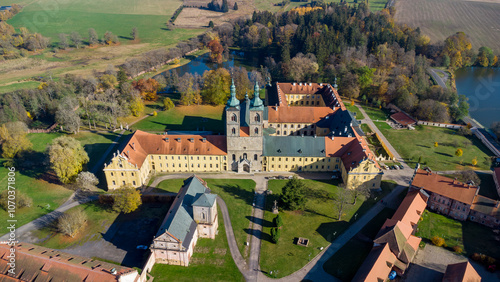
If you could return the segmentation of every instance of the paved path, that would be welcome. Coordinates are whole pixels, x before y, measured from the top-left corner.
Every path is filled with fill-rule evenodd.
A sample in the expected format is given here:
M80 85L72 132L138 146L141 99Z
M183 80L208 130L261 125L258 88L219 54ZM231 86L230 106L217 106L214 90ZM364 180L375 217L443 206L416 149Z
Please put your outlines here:
M428 71L433 78L437 83L440 86L444 89L447 89L446 82L448 79L448 73L444 71L439 69L429 68ZM440 73L444 75L444 77L442 78L437 74Z

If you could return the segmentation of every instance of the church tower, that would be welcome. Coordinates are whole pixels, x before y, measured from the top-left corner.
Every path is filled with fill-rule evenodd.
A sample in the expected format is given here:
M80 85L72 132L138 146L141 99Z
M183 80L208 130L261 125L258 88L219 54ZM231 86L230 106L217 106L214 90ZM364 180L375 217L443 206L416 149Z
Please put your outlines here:
M240 137L240 103L236 96L236 91L233 79L230 90L230 97L228 101L225 109L226 113L226 135L229 137Z
M250 116L249 120L250 130L249 135L253 137L262 137L264 110L263 102L259 96L260 89L257 80L254 87L254 96L250 104Z

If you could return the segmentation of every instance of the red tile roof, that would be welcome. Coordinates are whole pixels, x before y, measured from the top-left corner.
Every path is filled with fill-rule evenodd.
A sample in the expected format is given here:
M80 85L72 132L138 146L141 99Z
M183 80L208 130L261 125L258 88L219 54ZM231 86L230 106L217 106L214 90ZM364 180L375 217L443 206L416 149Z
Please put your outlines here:
M404 126L411 125L415 124L417 121L410 116L403 112L399 112L390 116L392 119Z
M268 109L268 123L298 123L315 124L323 118L335 112L329 107L310 107L278 106L280 107L273 106L269 106Z
M348 172L352 168L356 168L363 159L369 159L373 161L378 169L381 169L377 161L375 155L371 151L368 146L365 140L354 131L355 136L356 138L351 141L346 151L342 156L342 160L345 168Z
M147 156L151 154L170 155L227 155L226 136L222 135L208 135L204 136L200 135L161 135L153 134L137 130L130 139L125 146L119 153L127 157L129 162L134 165L136 165L140 168Z
M471 207L471 210L487 215L500 219L500 203L498 200L494 200L489 198L478 195L479 196L476 196L473 203Z
M480 282L481 278L477 272L471 264L468 261L464 262L453 264L448 265L447 267L442 281L445 282Z
M400 221L412 227L419 222L421 216L426 207L428 198L418 191L410 191L406 196L396 211L392 218L394 220Z
M383 244L382 246L374 247L368 255L368 256L358 270L355 276L352 281L386 281L391 271L394 264L397 259L390 249L388 244Z
M414 176L413 181L411 185L416 187L421 188L427 191L438 194L463 203L468 204L472 204L478 188L475 186L470 186L468 185L447 177L439 175L433 172L429 172L422 169L418 169Z
M130 268L96 260L65 253L60 251L46 248L26 243L19 243L16 247L16 276L12 277L8 274L9 266L6 264L9 262L10 246L4 244L0 244L0 281L93 281L97 282L114 281L118 281L120 276L125 275L131 275L135 277L138 275L136 270ZM111 274L114 269L117 274Z

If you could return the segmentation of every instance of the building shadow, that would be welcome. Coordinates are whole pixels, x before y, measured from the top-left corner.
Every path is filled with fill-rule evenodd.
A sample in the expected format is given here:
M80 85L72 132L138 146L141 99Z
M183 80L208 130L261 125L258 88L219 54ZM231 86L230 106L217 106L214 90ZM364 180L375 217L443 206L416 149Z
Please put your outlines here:
M164 126L164 131L168 132L169 131L211 131L215 133L223 133L225 128L223 120L214 119L205 117L197 116L185 116L181 124L172 124L164 122L155 121L151 121L151 123L160 125Z

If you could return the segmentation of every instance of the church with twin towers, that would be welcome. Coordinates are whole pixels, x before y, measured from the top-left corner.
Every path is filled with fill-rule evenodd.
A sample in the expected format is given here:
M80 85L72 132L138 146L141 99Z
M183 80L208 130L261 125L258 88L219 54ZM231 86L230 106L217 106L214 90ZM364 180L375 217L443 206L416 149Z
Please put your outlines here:
M254 87L254 94L251 99L246 95L241 101L236 98L236 88L233 81L230 87L230 96L224 109L225 135L203 135L183 134L179 135L155 134L137 130L120 147L104 168L108 189L118 189L124 186L140 187L146 184L153 174L172 173L234 172L240 173L279 172L314 172L335 173L339 175L346 187L353 189L363 185L371 189L380 189L381 180L383 173L374 155L363 138L364 134L353 114L346 109L334 85L319 83L277 83L267 86L264 100L259 97L260 89L257 82Z

